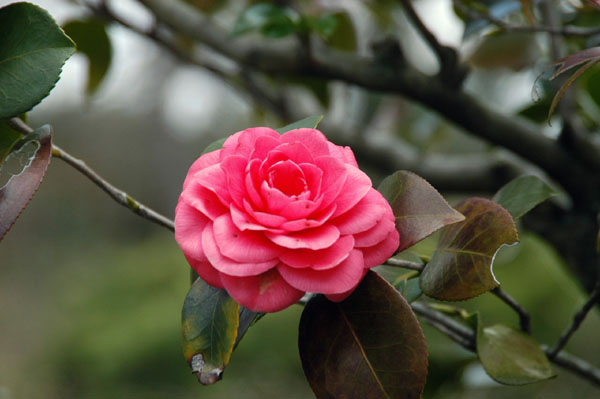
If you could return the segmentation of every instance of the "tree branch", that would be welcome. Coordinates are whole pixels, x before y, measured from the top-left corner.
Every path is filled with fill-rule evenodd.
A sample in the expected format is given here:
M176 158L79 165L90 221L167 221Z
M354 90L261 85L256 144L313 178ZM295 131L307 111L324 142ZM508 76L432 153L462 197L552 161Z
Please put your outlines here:
M451 339L462 346L466 349L475 352L476 350L476 336L474 330L458 322L446 315L433 309L427 305L421 302L413 302L411 305L416 314L420 315L427 322L440 331L445 334ZM542 348L552 362L572 372L582 378L600 387L600 369L577 357L563 352L558 354L552 358L550 356L550 350L543 345Z
M118 203L124 206L133 212L146 219L170 230L174 232L174 225L173 221L155 211L139 202L125 192L113 186L105 180L92 169L82 160L74 157L54 144L52 146L52 156L59 158L76 169L104 191ZM6 122L14 129L24 134L28 134L34 131L31 127L26 124L19 118L12 118Z
M420 34L437 56L440 64L440 77L443 82L451 87L459 87L466 77L467 73L467 67L459 64L457 52L453 48L442 45L424 23L418 15L412 4L412 0L400 0L409 19Z
M550 359L555 358L564 347L572 336L577 330L585 319L590 310L600 298L600 282L598 282L588 299L579 312L576 313L570 325L561 336L555 346L549 351L548 355Z
M299 42L282 41L254 42L241 39L229 40L228 35L191 6L176 0L141 0L163 23L175 30L206 44L226 56L244 65L265 72L293 75L299 74L349 82L372 90L402 94L429 107L470 132L493 143L504 147L529 160L545 170L571 193L578 193L577 198L583 201L582 188L587 186L583 181L593 177L569 154L555 140L540 134L539 128L517 117L503 115L482 106L479 100L464 92L451 89L434 77L427 76L410 67L398 68L380 64L377 60L336 51L317 45L312 48L309 58Z
M530 322L531 319L529 313L513 298L510 295L503 291L499 287L495 287L491 292L512 308L518 314L520 322L520 326L521 330L529 334L531 333L531 329Z

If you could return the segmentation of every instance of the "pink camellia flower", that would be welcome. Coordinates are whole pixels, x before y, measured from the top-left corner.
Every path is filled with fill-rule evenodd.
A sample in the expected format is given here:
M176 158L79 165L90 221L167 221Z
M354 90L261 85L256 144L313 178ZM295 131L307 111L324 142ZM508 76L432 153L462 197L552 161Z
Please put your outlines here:
M238 132L227 139L221 149L202 155L191 167L185 180L175 213L175 237L189 263L208 284L225 290L240 304L254 311L273 312L281 310L297 302L305 292L320 293L335 301L342 300L352 292L370 268L379 265L394 253L399 245L399 235L395 228L394 217L388 202L374 189L368 176L359 169L351 148L334 145L319 131L314 129L295 129L281 135L269 128L259 127Z

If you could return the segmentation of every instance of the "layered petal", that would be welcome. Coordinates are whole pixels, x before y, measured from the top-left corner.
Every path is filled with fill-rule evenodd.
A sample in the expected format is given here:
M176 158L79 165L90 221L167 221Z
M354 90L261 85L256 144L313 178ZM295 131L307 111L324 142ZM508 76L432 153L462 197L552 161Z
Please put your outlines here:
M375 190L370 188L364 196L357 204L345 213L331 220L338 228L342 234L355 234L363 232L375 226L383 217L390 207L386 200L382 197L380 193ZM340 213L336 210L334 215Z
M235 300L241 305L251 310L259 312L276 312L284 309L297 302L304 294L304 292L293 287L286 282L280 275L276 269L272 269L267 272L257 276L243 277L235 277L222 274L221 279L224 287L234 300Z
M335 226L326 224L322 226L294 233L285 234L278 234L269 232L265 232L265 235L274 243L281 247L293 249L305 248L315 250L326 248L334 244L338 239L340 235L339 231Z
M200 261L186 256L186 259L192 268L194 270L198 273L199 277L203 279L206 283L214 287L218 288L223 289L224 287L221 281L221 274L212 266L208 260Z
M376 245L384 240L395 228L395 223L392 214L391 218L387 217L383 217L375 226L368 230L354 235L356 247L370 247Z
M314 157L325 156L330 155L328 141L326 137L319 130L306 128L301 128L288 131L281 136L282 142L289 143L296 143L294 142L302 143Z
M382 264L389 258L394 255L399 246L399 234L397 230L393 229L384 240L371 247L361 248L359 249L363 253L365 268L371 268Z
M195 161L189 169L183 184L184 190L189 183L191 179L189 178L197 172L208 167L219 163L221 150L220 149L203 155Z
M258 127L254 128L250 128L240 132L238 132L228 138L223 145L221 156L221 160L230 155L237 155L249 158L255 147L256 142L259 137L269 136L278 140L280 139L280 135L275 130L264 127Z
M212 224L209 223L204 229L202 236L202 243L207 258L214 268L223 273L233 276L253 276L261 274L274 267L279 261L277 258L266 262L257 262L251 263L237 262L222 255L217 246L214 236Z
M266 262L276 258L285 250L277 245L276 245L261 232L247 230L243 231L237 228L233 222L230 214L225 214L217 218L213 223L213 230L216 243L221 254L226 257L239 262L252 263Z
M206 259L202 244L202 232L210 220L199 211L184 201L180 200L176 208L174 224L175 226L175 239L186 256L194 259L198 261L205 261Z
M354 246L354 238L351 236L345 236L339 238L333 245L328 248L319 250L299 249L289 250L283 253L280 257L281 262L293 268L311 268L317 270L329 269L335 267L348 257Z
M371 190L375 191L372 187L372 183L369 177L359 169L345 163L346 173L346 178L343 187L335 200L337 207L334 217L345 213L352 208Z
M277 269L283 278L292 286L303 291L327 294L337 294L345 292L355 287L363 276L364 264L362 253L358 250L352 250L348 257L337 266L337 267L325 270L316 270L309 268L293 268L283 264L278 264Z

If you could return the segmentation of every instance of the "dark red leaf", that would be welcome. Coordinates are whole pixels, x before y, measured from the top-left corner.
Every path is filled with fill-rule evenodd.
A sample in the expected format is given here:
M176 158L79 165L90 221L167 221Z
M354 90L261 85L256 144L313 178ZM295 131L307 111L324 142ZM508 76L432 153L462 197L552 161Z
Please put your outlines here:
M51 158L52 148L52 128L48 124L37 129L32 133L23 138L21 148L32 142L38 146L34 156L24 170L19 174L11 177L10 179L4 186L0 187L0 238L1 240L24 209L37 190L40 184L43 179ZM19 150L15 150L12 154L16 153Z
M318 399L344 398L349 399L416 399L421 397L427 375L427 349L421 328L411 308L403 297L387 282L371 270L350 297L340 303L333 303L321 295L311 299L304 310L300 323L299 347L303 368L308 381Z

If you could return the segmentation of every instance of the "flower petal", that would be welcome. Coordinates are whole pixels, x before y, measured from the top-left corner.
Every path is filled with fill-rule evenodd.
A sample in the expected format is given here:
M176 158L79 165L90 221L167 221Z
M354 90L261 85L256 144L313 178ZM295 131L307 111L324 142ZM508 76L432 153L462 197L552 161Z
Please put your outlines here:
M239 230L233 222L230 214L224 214L213 221L213 229L215 240L221 254L226 257L239 262L250 263L257 263L269 261L277 257L282 253L284 249L276 245L261 232L247 230L243 231Z
M382 241L389 235L391 231L395 229L395 223L392 215L392 218L387 217L383 217L375 226L368 230L354 235L356 247L368 247L373 246Z
M272 150L285 154L286 158L298 164L301 163L314 163L314 159L312 154L310 150L305 146L303 142L284 142Z
M345 163L347 177L345 180L344 185L339 194L335 200L337 207L334 217L343 214L355 206L372 188L372 183L369 177L359 169Z
M253 160L257 159L261 161L265 159L270 151L271 151L276 147L281 144L281 139L279 135L275 137L269 135L257 137L254 146L254 148L250 156L250 159Z
M354 240L352 236L344 236L339 238L333 245L328 248L319 250L301 249L295 249L285 252L280 256L280 260L287 265L294 268L312 268L316 270L322 270L332 268L336 266L341 262L348 257L354 246Z
M289 285L280 275L276 268L257 276L243 277L235 277L222 274L221 279L225 288L232 298L241 305L251 310L259 312L276 312L284 309L296 303L303 296L304 292L296 289Z
M340 146L333 144L335 143L328 142L329 147L329 151L332 156L346 163L358 168L358 163L357 165L356 159L350 147L344 146Z
M202 236L202 244L207 258L214 268L223 273L233 276L253 276L258 275L274 267L279 261L277 258L266 262L252 263L241 263L225 257L220 253L214 237L213 226L209 223L204 229Z
M339 230L332 225L327 224L319 227L301 231L296 233L282 234L267 232L264 233L269 239L279 246L291 249L305 248L315 250L326 248L334 244L340 236Z
M336 267L331 269L323 270L315 270L308 268L293 268L283 264L278 265L277 269L283 278L292 286L300 290L317 293L332 294L337 294L348 291L357 285L363 275L364 263L362 253L358 250L352 250L349 256Z
M330 155L329 150L328 141L323 133L316 129L304 128L300 128L289 131L283 134L281 137L282 142L291 143L298 142L303 144L314 157L325 156Z
M210 191L214 192L223 204L228 207L232 200L228 189L226 176L221 168L220 164L215 164L199 171L195 173L191 179L190 184L196 184L210 190Z
M337 159L329 156L325 156L316 159L315 164L323 173L321 185L322 205L327 206L334 202L339 195L347 179L347 168L345 164Z
M280 135L272 129L265 127L257 127L255 128L250 128L236 133L228 138L223 145L222 152L220 159L222 160L226 157L232 155L239 155L248 159L255 147L255 144L258 138L262 136L268 136L279 139Z
M210 166L214 165L218 163L220 159L220 154L221 150L219 149L203 155L194 162L189 169L183 184L183 188L184 190L191 180L190 178L197 172Z
M224 158L221 162L221 167L226 177L226 184L232 199L238 206L242 207L242 200L247 196L246 191L245 179L246 173L246 167L248 163L247 159L241 156L232 155Z
M363 232L373 227L382 219L384 214L391 209L389 205L379 192L371 188L355 206L342 215L338 217L333 216L330 222L336 225L342 234L355 234ZM334 215L338 214L337 209Z
M304 218L285 222L279 227L282 229L289 232L304 230L305 229L317 227L322 225L330 219L331 215L335 212L336 206L334 203L333 205L316 213L312 215L308 218ZM302 215L302 213L298 211L297 215ZM319 205L318 201L315 206Z
M181 195L181 199L201 212L207 217L212 220L226 212L228 208L224 206L220 198L212 191L196 182L191 182L183 191Z
M260 182L258 178L259 170L262 161L258 159L254 159L249 163L247 167L247 171L245 177L245 181L246 191L255 209L260 210L264 210L264 203L259 193L260 186Z
M363 253L365 268L371 268L383 264L387 259L395 254L399 246L399 232L394 228L385 239L379 243L371 247L362 248L358 249Z
M202 232L209 221L209 219L196 209L180 199L175 211L175 239L186 256L200 261L207 260L202 247Z
M198 273L199 277L203 280L208 284L219 289L223 289L224 287L221 280L221 273L212 266L208 260L200 261L186 256L186 258L191 267Z

